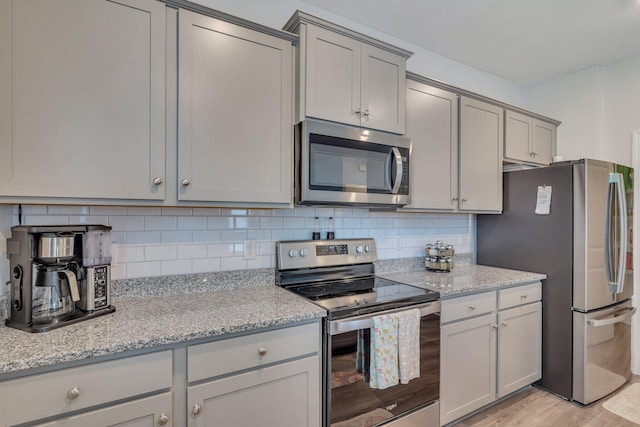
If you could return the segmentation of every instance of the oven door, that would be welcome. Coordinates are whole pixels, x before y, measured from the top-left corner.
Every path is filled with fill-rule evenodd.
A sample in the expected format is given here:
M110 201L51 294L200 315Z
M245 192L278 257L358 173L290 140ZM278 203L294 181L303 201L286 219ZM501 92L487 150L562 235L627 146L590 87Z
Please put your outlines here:
M334 427L355 425L363 427L375 426L387 423L391 426L439 426L440 303L436 301L431 303L327 322L325 353L325 425ZM368 380L369 358L372 318L378 315L406 310L419 308L421 313L420 330L420 375L405 384L400 384L384 389L371 388Z

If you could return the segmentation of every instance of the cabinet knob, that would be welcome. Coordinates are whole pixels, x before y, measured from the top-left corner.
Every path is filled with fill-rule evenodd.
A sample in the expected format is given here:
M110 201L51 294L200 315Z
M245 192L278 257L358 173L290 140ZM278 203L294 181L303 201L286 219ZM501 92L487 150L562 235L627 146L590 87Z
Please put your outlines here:
M200 404L195 404L192 409L192 414L195 416L199 415L202 411L202 406L198 405Z
M186 186L190 185L190 180L186 179L183 179L181 182L182 185L186 187Z
M162 178L158 177L155 177L153 180L153 185L157 186L161 185L163 181Z
M501 323L501 326L506 327L508 326L507 322L505 321Z
M370 113L369 110L363 110L365 111L361 114L365 117L369 117Z
M528 297L528 295L526 294L522 294L521 297L521 299L527 299Z
M73 400L77 399L80 395L80 389L79 391L78 387L73 387L72 389L68 391L67 395L67 399L69 400Z
M261 347L258 349L258 353L261 358L267 354L267 348L263 347Z
M463 202L463 203L468 201L468 199L464 198L463 199L462 197L461 202Z
M498 329L498 325L497 324L493 324L490 326L494 329Z
M472 304L467 307L471 310L475 310L476 308L476 306Z
M454 202L458 201L458 197L453 197L455 198L452 198L453 203Z
M361 112L361 107L360 109L359 107L355 109L354 112L355 114L360 115L362 111Z
M165 413L161 414L158 420L158 424L161 425L165 425L169 422L169 418Z

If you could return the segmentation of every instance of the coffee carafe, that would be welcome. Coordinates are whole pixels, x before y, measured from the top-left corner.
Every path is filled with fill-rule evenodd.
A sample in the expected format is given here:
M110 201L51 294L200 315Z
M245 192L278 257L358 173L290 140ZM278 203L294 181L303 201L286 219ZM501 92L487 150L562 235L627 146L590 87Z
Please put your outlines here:
M110 233L111 227L100 225L76 225L74 226L12 226L12 236L7 242L7 251L10 260L11 278L11 316L6 322L8 326L32 332L41 332L116 311L110 303Z

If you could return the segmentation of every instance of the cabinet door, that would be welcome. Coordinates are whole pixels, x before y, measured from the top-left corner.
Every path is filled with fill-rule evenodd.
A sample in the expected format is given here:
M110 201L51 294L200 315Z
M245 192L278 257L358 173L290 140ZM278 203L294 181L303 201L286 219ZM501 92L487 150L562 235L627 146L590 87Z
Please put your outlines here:
M411 188L411 204L405 208L422 209L451 210L457 208L458 166L458 98L456 94L426 85L412 80L407 80L407 91L406 134L412 141L410 176Z
M60 0L56 1L24 0L0 0L0 7L0 56L0 111L0 196L135 199L164 199L164 185L153 186L154 178L164 179L165 155L165 4L154 0Z
M507 110L505 114L505 138L504 157L509 159L529 162L534 161L533 152L533 118L515 112Z
M534 154L534 162L547 165L551 163L554 152L555 152L557 127L554 125L534 118L533 125L532 150Z
M290 42L246 28L184 10L179 10L179 55L178 200L201 201L272 203L289 204L292 200L292 49Z
M523 306L499 312L498 317L499 336L498 341L498 397L504 396L530 384L541 378L541 302Z
M404 58L373 46L363 44L361 52L361 118L361 125L364 127L401 134L405 134L406 93L405 89L406 75L406 62Z
M502 163L503 141L503 112L502 108L477 100L461 97L460 104L459 192L459 210L464 211L497 212L502 211Z
M495 321L496 317L494 313L446 325L441 327L441 354L440 421L441 425L448 423L494 401L496 397L496 336Z
M320 426L320 363L318 355L248 372L188 388L188 427L247 426L278 427L286 426Z
M83 414L69 417L43 424L35 424L39 427L85 427L89 426L96 427L154 427L158 425L169 427L173 426L173 420L171 414L172 396L170 392L160 395L137 400L93 411ZM176 425L181 425L181 423L176 423Z
M361 109L360 90L361 62L360 58L361 42L312 25L307 25L304 35L306 39L305 60L306 79L305 92L305 104L306 116L359 126Z

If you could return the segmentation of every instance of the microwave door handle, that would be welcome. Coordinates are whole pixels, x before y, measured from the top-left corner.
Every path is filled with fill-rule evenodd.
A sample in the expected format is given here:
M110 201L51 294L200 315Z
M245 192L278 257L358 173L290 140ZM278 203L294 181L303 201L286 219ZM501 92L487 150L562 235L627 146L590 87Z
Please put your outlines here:
M403 170L403 166L401 154L397 147L392 147L393 161L395 161L396 167L396 173L395 179L393 182L393 187L390 194L398 194L402 182Z

